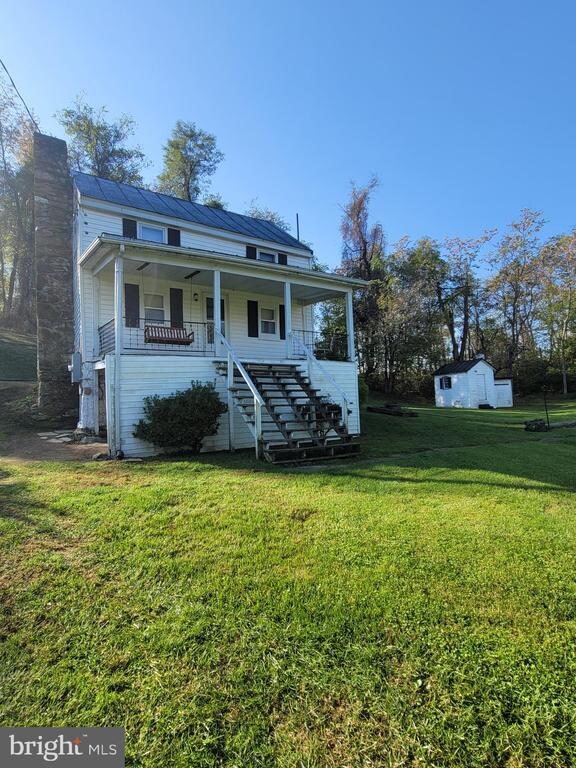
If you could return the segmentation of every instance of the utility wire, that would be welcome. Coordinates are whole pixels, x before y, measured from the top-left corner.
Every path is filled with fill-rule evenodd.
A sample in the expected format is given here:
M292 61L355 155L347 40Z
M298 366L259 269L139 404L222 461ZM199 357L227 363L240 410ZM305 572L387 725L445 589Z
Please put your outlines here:
M20 93L14 81L2 59L0 57L0 63L7 75L13 88L20 99L32 123L38 132L40 131L39 127L24 99Z

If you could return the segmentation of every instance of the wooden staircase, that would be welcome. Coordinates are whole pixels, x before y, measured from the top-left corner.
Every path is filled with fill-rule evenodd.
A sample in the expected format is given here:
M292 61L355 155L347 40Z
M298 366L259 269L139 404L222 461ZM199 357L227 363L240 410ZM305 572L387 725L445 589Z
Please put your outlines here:
M262 399L264 406L261 411L261 453L266 460L276 464L325 460L358 455L360 448L357 435L351 435L345 425L341 406L330 402L313 387L309 379L296 364L257 363L243 363L244 369ZM253 435L257 434L254 396L246 380L235 365L233 380L230 389L234 404ZM219 375L227 375L227 364L218 362L216 366Z

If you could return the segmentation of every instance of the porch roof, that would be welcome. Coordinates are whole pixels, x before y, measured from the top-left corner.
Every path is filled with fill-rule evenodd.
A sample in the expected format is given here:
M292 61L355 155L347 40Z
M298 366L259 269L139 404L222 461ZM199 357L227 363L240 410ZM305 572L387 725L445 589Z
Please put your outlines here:
M94 269L98 271L112 265L112 260L120 251L131 265L127 264L126 272L141 271L144 264L145 274L177 281L186 279L195 270L199 270L192 278L195 285L211 285L212 280L211 273L219 269L222 273L222 287L241 291L250 289L254 280L258 281L258 292L280 295L282 283L289 282L297 289L293 293L294 297L310 303L333 297L335 292L339 293L360 288L368 285L367 281L346 277L332 273L327 273L258 261L213 251L134 240L115 235L102 234L93 241L80 258L81 266Z

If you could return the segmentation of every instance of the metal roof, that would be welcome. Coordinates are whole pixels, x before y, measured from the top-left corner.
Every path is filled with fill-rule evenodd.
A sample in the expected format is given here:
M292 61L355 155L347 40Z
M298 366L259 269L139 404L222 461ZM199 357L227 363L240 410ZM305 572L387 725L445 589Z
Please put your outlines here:
M466 361L449 363L441 367L434 372L433 376L439 376L460 373L465 373L472 369L476 365L481 362L486 363L492 367L484 358L476 358Z
M312 250L282 229L269 221L203 205L127 184L108 180L84 173L76 172L74 176L74 183L82 195L107 202L175 218L213 228L228 231L245 236L248 240L256 239L310 251Z

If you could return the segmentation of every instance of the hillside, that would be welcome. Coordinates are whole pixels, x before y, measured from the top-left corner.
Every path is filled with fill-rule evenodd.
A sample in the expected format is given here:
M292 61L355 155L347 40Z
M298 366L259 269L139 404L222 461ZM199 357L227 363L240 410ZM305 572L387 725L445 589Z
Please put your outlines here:
M0 380L19 381L34 381L36 377L36 337L29 335L23 334L12 331L0 329Z

